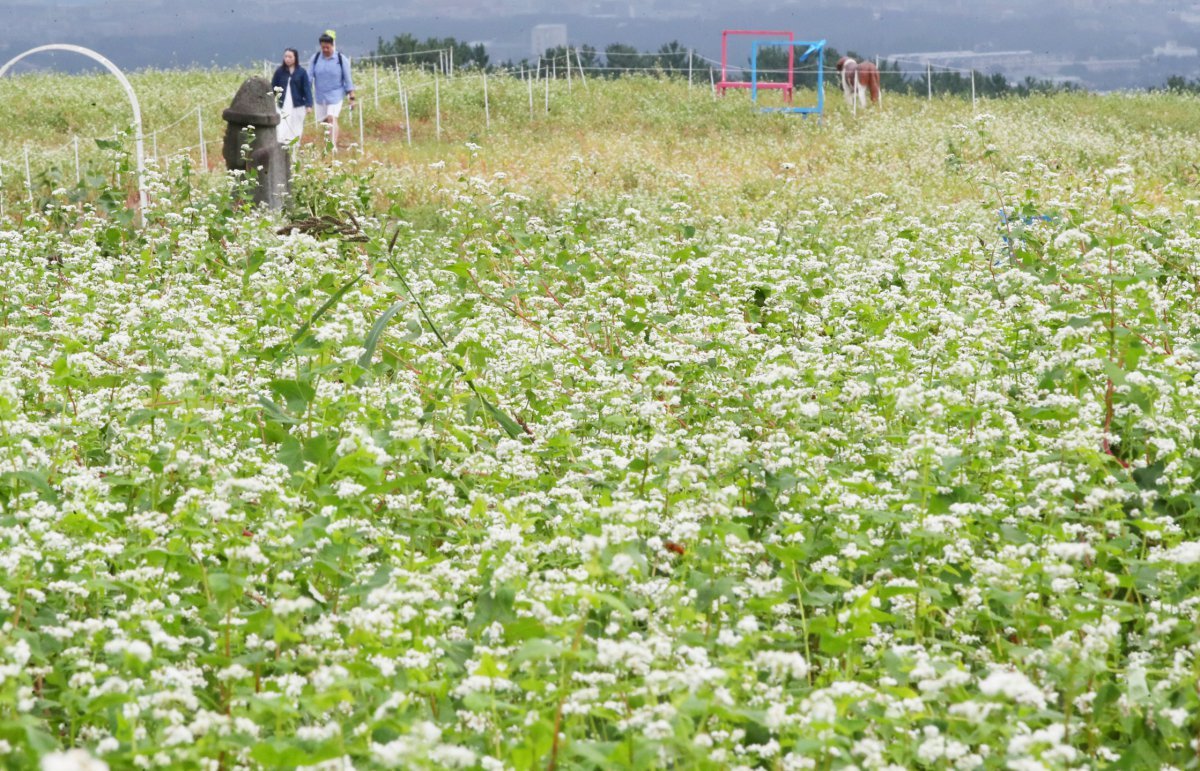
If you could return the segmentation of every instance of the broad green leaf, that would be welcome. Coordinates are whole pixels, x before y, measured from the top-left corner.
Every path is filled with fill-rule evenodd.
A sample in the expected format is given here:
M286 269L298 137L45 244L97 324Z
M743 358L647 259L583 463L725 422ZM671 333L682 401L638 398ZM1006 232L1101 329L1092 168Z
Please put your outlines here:
M369 367L380 338L389 321L407 304L402 300L397 302L387 309L374 323L364 343L364 351L358 359L358 366L365 368Z

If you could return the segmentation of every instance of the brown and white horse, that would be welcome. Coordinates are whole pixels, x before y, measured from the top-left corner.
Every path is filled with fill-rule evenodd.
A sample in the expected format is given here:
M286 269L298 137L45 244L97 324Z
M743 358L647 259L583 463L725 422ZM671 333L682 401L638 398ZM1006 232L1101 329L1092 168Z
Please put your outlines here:
M841 83L843 92L848 105L855 106L855 102L865 108L867 103L868 95L872 103L880 103L880 79L879 72L875 64L869 61L858 62L849 57L842 57L837 63L836 67L841 77Z

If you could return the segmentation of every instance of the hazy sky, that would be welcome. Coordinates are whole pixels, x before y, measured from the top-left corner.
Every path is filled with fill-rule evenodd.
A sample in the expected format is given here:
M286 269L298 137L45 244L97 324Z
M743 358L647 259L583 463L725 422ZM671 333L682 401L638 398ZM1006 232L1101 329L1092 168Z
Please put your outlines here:
M339 46L350 54L367 54L379 40L407 32L420 36L449 36L485 44L494 62L531 56L531 28L542 23L567 24L570 42L601 47L616 41L651 50L674 39L708 57L719 56L721 29L728 27L790 29L801 39L827 39L830 46L871 56L955 50L986 52L1029 51L1028 57L995 57L995 68L1012 77L1044 73L1102 88L1158 84L1170 73L1200 78L1200 2L1067 0L807 0L803 2L654 0L516 0L503 3L461 0L213 0L0 0L0 14L9 33L0 43L0 60L45 42L69 42L96 48L122 67L231 66L276 58L285 45L312 51L317 33L330 26L339 30ZM77 65L67 57L41 58L20 66L68 69Z

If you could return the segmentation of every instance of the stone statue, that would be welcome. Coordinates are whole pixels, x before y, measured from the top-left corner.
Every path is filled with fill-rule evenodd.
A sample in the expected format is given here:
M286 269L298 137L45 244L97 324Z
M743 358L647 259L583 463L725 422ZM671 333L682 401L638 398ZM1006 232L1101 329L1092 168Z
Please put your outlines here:
M272 210L279 211L290 193L290 164L287 152L277 141L276 128L280 121L280 116L276 108L276 100L269 81L260 77L253 77L246 80L238 90L229 108L223 110L223 117L227 124L223 148L223 154L228 169L256 170L256 182L254 200L256 204L265 204ZM242 146L250 142L249 154L244 154Z

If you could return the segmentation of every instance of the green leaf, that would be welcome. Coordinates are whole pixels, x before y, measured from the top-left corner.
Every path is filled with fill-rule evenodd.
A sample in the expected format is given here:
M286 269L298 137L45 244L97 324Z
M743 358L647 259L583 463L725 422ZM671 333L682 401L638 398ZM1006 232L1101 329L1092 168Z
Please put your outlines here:
M567 747L568 754L585 761L595 768L614 768L618 766L615 756L620 743L614 742L584 741L576 741L570 743Z
M601 592L594 592L589 595L590 599L599 600L601 604L606 605L623 617L627 619L632 617L632 612L626 603L611 593Z
M360 367L367 368L370 363L381 336L389 321L405 306L406 302L401 300L389 307L374 323L364 343L364 351L357 362Z
M511 438L518 438L525 433L523 427L481 395L478 395L485 409L501 426Z
M821 580L827 585L847 589L852 588L853 584L845 579L835 575L827 573L821 573L820 576Z
M275 422L293 425L300 425L302 421L289 415L277 404L264 396L260 396L258 401L267 413L268 417Z
M548 632L541 622L533 618L522 618L505 625L505 640L511 644L545 636Z
M251 757L260 763L273 768L293 768L303 765L310 765L337 757L339 750L335 745L327 744L315 750L306 749L297 739L276 739L257 744L251 752Z
M340 287L312 316L292 337L292 342L294 343L300 340L304 335L318 319L338 302L344 294L366 275L366 272L361 272L352 278Z
M23 483L38 491L42 496L44 500L53 500L57 498L55 491L50 485L45 474L35 471L23 470L25 471L14 471L0 472L0 483L13 488L17 488Z
M286 401L288 409L295 413L302 414L306 411L308 405L315 395L315 388L308 382L302 380L286 379L272 380L270 385L274 393Z
M300 472L303 468L303 455L301 446L299 440L293 436L288 436L281 445L276 457L282 463L292 472Z
M264 262L266 258L266 249L261 247L251 251L247 256L246 261L246 265L243 276L243 286L249 285L249 281L252 276Z
M513 607L515 592L507 586L502 586L495 589L483 589L476 598L475 613L467 627L472 631L477 631L485 628L497 620L503 623L510 621L515 618Z
M562 648L560 644L546 639L533 639L526 642L514 655L511 663L515 667L519 666L525 662L556 658L561 654Z
M15 722L8 725L19 725L23 727L24 738L31 750L40 755L51 752L59 748L59 742L49 733L45 730L46 724L44 720L28 715L22 715L18 724Z

